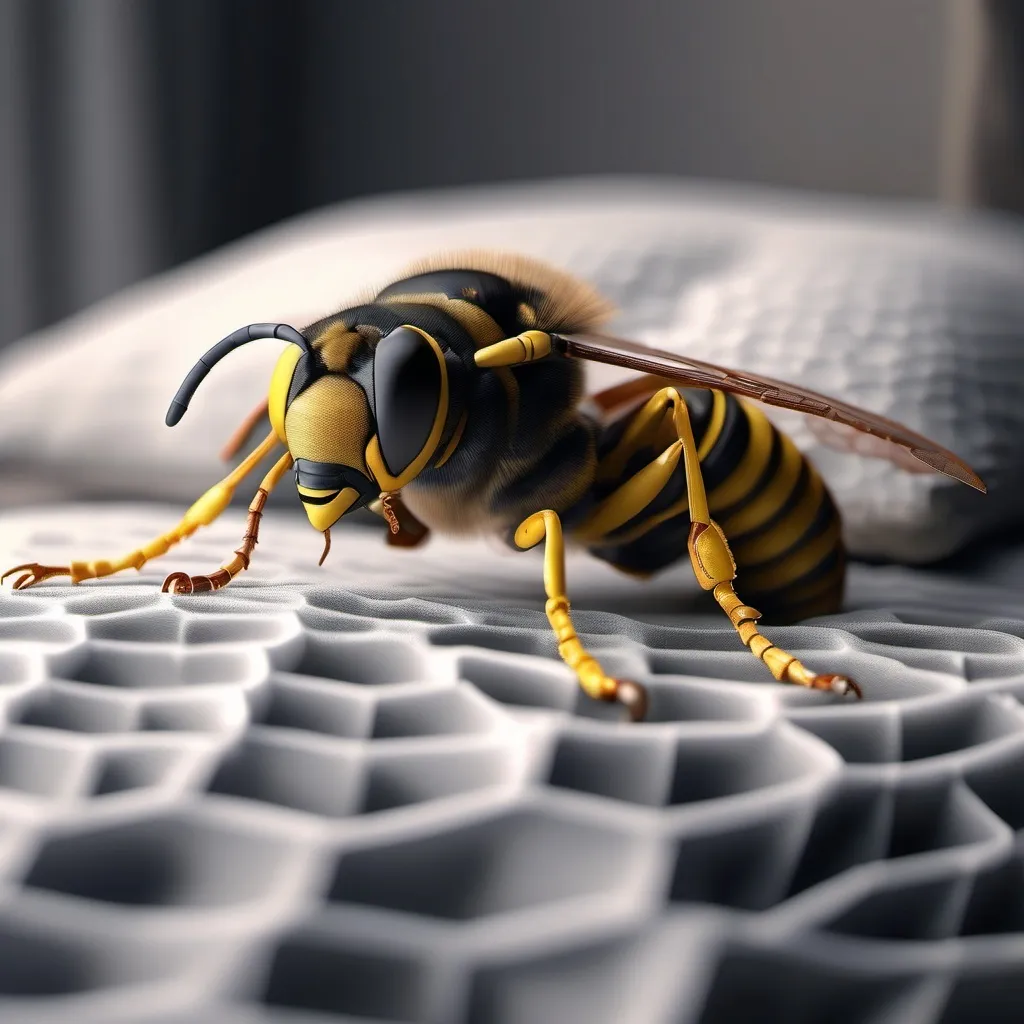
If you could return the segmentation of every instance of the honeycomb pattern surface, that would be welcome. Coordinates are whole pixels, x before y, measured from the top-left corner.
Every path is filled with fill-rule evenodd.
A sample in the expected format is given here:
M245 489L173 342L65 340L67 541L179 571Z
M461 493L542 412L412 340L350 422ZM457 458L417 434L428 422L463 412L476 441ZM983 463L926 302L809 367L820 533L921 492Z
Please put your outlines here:
M682 568L640 585L581 555L568 562L578 630L613 673L642 681L652 693L649 721L635 726L583 696L558 658L543 613L540 557L435 538L416 553L387 548L377 529L338 530L328 563L318 569L319 537L293 515L268 514L251 571L218 594L171 596L158 589L167 571L209 572L236 545L244 519L233 511L164 558L126 576L0 595L0 1020L14 1024L417 1022L428 1024L724 1024L735 1020L1009 1024L1021 1020L1024 988L1024 550L992 550L938 571L855 564L844 613L766 632L820 670L850 673L866 690L862 704L774 684ZM0 562L102 557L163 530L177 513L172 507L83 505L5 513L0 519Z

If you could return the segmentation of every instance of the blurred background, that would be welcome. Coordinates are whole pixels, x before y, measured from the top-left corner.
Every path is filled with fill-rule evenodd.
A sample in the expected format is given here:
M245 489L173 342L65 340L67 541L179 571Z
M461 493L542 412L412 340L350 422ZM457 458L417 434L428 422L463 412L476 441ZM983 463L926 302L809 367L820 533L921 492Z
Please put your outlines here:
M280 219L338 200L392 191L566 175L630 172L758 182L797 188L1019 209L1024 178L1018 129L1022 8L1006 0L721 0L543 0L402 2L393 0L0 0L0 308L0 345L55 321L131 283Z

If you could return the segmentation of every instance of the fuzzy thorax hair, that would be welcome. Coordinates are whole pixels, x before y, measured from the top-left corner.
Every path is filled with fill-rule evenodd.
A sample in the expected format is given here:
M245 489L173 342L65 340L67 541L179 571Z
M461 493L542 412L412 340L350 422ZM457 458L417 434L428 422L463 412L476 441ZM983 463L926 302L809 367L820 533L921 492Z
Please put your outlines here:
M555 267L535 258L509 253L484 250L467 250L439 253L422 259L407 267L397 276L396 280L439 270L476 270L497 275L535 295L534 306L536 328L545 331L570 333L597 329L615 314L615 307L587 283Z

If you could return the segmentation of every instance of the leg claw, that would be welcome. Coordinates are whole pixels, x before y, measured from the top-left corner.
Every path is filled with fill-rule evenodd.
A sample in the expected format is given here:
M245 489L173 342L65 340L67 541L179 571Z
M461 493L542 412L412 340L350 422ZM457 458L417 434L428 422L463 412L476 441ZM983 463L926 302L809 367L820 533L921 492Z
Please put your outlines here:
M648 709L648 695L645 687L630 680L615 679L617 686L614 699L625 707L629 714L630 721L637 722L644 720Z
M811 682L811 688L830 691L844 697L852 693L859 700L863 699L863 692L857 683L845 676L833 674L816 675Z
M167 576L162 584L161 591L165 593L180 594L189 594L199 592L209 592L220 588L230 581L230 577L222 571L211 576L191 576L181 571L174 572Z
M44 566L38 563L26 563L12 568L0 575L0 584L10 576L20 572L24 574L17 578L13 584L13 590L21 590L54 577L71 575L71 569L67 566Z

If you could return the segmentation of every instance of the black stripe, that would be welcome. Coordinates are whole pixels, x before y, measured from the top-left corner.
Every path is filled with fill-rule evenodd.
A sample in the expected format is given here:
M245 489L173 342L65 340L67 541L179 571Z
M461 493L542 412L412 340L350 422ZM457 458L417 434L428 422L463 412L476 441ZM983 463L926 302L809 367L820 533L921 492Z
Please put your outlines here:
M687 543L691 519L687 510L662 522L643 535L620 546L605 546L588 548L589 553L600 560L605 561L625 571L643 573L653 573L674 563L687 554Z
M714 405L714 397L711 391L704 389L680 389L680 393L686 404L693 434L698 450L706 435L711 421Z
M770 426L772 439L769 457L761 475L748 492L730 505L712 510L715 518L718 522L723 522L732 515L746 507L758 498L776 476L781 461L783 448L781 435L774 426Z
M505 337L515 336L520 330L517 313L517 308L523 293L503 277L484 271L454 268L429 271L389 285L378 294L377 300L404 295L438 293L472 303L487 312L502 330Z
M744 599L767 612L772 608L785 608L788 603L793 603L788 595L793 595L798 588L802 589L808 585L824 578L845 561L845 551L841 541L837 540L836 544L824 558L814 567L797 579L776 590L750 592L744 595ZM742 593L743 582L741 575L737 579L737 589Z
M838 517L837 510L827 490L823 490L820 501L814 516L803 533L789 546L783 551L762 562L742 564L746 571L769 570L773 567L778 567L798 549L807 545L825 532Z
M313 496L300 494L300 499L304 504L313 505L325 505L331 502L341 493L339 489L330 494L322 496Z
M801 469L791 490L772 515L762 524L743 533L729 534L730 543L750 540L763 536L773 529L783 517L789 513L801 499L811 484L811 469L806 459L802 459Z
M727 394L725 417L721 432L709 451L701 462L701 468L706 492L710 493L720 484L724 482L738 465L746 452L750 439L750 429L749 420L743 407L733 396Z

